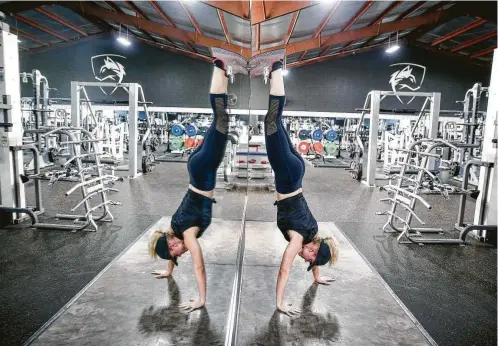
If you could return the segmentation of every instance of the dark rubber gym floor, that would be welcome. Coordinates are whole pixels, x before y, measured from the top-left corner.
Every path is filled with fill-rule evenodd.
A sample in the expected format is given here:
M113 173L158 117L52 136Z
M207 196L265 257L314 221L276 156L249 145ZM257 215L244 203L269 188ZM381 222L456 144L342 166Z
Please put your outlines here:
M496 345L497 306L496 295L496 249L479 244L468 246L430 246L398 245L394 235L384 234L381 229L387 216L376 216L374 212L385 210L387 206L377 202L384 193L352 181L345 170L308 167L304 187L309 206L319 222L334 222L374 267L439 345ZM150 174L132 181L117 182L116 187L121 190L111 198L124 204L112 208L116 220L111 224L102 224L97 232L70 233L63 231L32 231L24 225L13 226L0 232L0 345L20 345L25 341L76 294L110 262L141 234L163 216L171 216L180 202L188 182L185 163L162 163ZM433 211L418 211L429 226L439 226L449 230L455 222L459 200L453 197L448 201L438 196L430 196L429 200L434 204ZM242 216L245 191L231 191L217 190L213 217L240 222ZM274 196L268 192L249 192L246 221L274 221L276 211L273 206ZM63 182L50 187L43 183L44 203L47 215L51 216L58 212L67 212L77 199L62 196L67 187ZM468 216L472 214L473 203L468 203Z

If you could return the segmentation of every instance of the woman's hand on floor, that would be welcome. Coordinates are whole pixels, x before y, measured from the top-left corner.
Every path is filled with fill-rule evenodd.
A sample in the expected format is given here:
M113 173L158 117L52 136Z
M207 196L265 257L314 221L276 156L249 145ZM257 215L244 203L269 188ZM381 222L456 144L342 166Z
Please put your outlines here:
M154 276L158 279L166 278L172 276L172 272L164 270L155 270L150 274L156 275Z
M315 282L319 284L325 285L329 285L336 280L335 279L335 278L324 276L320 276L322 277L315 278Z
M179 305L179 308L184 312L185 312L189 313L193 311L201 308L204 307L205 303L204 302L200 300L194 301L191 300L191 301L187 303L183 303Z
M289 316L293 316L297 315L301 313L301 309L292 307L292 304L288 304L284 302L283 302L279 304L278 303L277 308L280 312L285 314Z

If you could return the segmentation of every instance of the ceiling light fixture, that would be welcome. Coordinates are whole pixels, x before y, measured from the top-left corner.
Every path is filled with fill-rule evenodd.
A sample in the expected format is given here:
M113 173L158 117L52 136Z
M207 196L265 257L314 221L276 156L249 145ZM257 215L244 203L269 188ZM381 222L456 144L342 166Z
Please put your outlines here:
M285 76L288 74L287 66L286 57L285 55L283 61L283 66L282 66L283 68L282 75Z
M393 45L393 46L388 48L386 51L386 53L392 53L400 49L400 46L398 45Z
M126 46L130 46L131 44L131 42L126 38L121 36L117 38L117 41L123 45Z
M387 49L386 48L386 53L388 53L390 54L400 49L400 46L398 44L398 32L396 32L396 42L395 44L391 46L390 37L390 33L389 36L389 45Z
M128 38L128 29L127 27L126 37L121 35L121 25L120 23L119 30L119 35L117 39L118 42L124 46L128 47L129 45L130 47L131 43L129 39Z

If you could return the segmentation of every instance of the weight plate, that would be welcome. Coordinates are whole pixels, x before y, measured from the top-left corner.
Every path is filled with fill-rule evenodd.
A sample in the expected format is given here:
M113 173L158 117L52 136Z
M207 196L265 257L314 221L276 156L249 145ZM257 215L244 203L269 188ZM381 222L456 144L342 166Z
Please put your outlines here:
M298 136L300 140L304 140L309 139L311 135L310 136L310 131L308 130L302 130L304 129L300 130L299 129Z
M142 173L145 174L148 172L147 169L147 156L143 156L142 159Z
M357 163L356 172L358 173L356 173L357 175L356 179L357 181L361 181L362 177L362 165L361 163Z
M174 150L181 150L179 149L183 148L184 144L183 138L179 137L174 137L171 141L171 148Z
M328 130L325 134L325 136L326 140L330 141L334 141L338 139L338 135L336 131L332 130Z
M313 131L312 136L313 140L316 141L321 141L323 137L323 131L321 129L317 129Z
M56 115L56 117L63 118L66 116L66 111L63 109L57 109L55 113Z
M155 158L153 154L151 154L147 156L148 166L147 165L148 172L151 172L153 170L155 161Z
M227 97L227 102L230 107L234 107L237 103L238 99L236 95L234 94L228 94Z
M185 147L190 148L194 147L195 145L195 139L192 137L190 137L186 139L185 143Z
M151 140L151 145L154 150L158 148L160 144L159 138L157 137L152 137Z
M350 166L350 175L355 181L356 179L356 161L351 161Z
M336 156L337 156L338 149L338 145L335 143L334 142L326 141L324 146L324 150L327 155Z
M187 126L186 125L185 131L187 135L187 136L192 137L197 135L198 130L196 126L192 124Z
M183 126L178 124L174 124L171 129L171 133L175 136L180 136L184 133L184 129L185 130Z
M308 153L310 148L310 144L307 142L300 142L298 146L298 151L301 153Z
M153 170L154 166L155 157L151 154L147 154L149 155L144 155L142 158L142 173L144 174L149 173Z
M322 143L318 142L314 142L316 143L313 143L313 150L318 153L322 153L324 151L324 147L323 147Z
M449 166L451 176L458 176L459 174L460 168L458 162L451 162Z
M55 162L57 153L58 153L58 149L56 148L50 148L48 151L48 158L51 163Z

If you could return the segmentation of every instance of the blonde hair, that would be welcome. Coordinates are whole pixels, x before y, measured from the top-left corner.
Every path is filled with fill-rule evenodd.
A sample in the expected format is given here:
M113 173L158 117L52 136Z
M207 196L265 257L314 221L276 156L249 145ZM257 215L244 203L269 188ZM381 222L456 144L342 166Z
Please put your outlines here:
M164 235L166 235L167 239L169 239L174 236L174 232L170 227L166 232L158 230L155 230L152 236L152 237L149 241L148 246L148 250L149 254L152 258L156 259L158 256L155 250L156 245L158 240Z
M312 242L319 245L323 242L324 243L328 246L331 254L331 256L328 262L330 266L331 265L337 262L339 253L339 251L334 237L328 237L322 238L318 236L315 236L315 238L313 238Z

